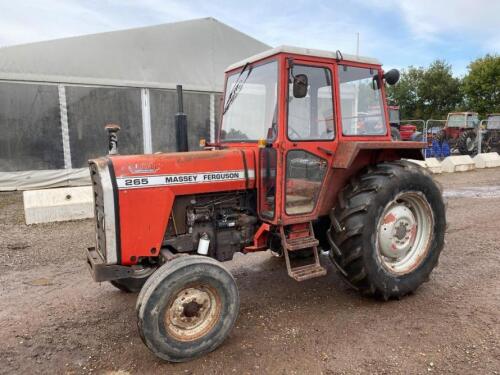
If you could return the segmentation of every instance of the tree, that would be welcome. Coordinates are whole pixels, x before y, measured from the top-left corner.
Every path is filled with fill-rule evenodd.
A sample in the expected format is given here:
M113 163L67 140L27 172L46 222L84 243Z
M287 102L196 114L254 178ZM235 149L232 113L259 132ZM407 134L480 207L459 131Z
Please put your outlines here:
M466 102L470 109L479 112L483 117L489 113L500 113L500 55L488 55L477 59L468 65L468 72L463 80L463 92L465 96Z
M419 118L418 110L419 106L418 88L421 84L421 82L424 72L424 68L416 68L411 65L408 69L401 72L400 80L396 85L388 87L388 97L390 105L399 105L400 109L401 119Z
M436 60L424 71L421 82L418 88L419 103L423 118L445 118L448 113L455 110L462 101L462 97L460 89L461 83L459 79L453 77L451 65L441 60Z
M462 102L460 88L461 83L459 79L453 77L450 65L441 60L436 60L427 68L421 67L417 68L410 66L407 70L403 70L399 82L388 90L390 103L400 106L401 116L404 119L414 119L445 118L447 113L456 109L458 105Z

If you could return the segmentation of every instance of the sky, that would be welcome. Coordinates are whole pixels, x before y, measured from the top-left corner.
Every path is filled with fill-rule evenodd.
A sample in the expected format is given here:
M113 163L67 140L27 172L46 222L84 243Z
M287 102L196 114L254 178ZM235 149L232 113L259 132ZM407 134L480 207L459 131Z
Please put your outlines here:
M500 0L298 0L278 1L268 0L108 0L0 0L0 47L12 45L115 30L147 26L210 16L274 47L282 44L355 53L358 32L360 55L376 57L388 68L404 68L410 66L426 66L435 59L443 59L452 65L454 74L460 76L466 73L468 62L489 53L500 53Z

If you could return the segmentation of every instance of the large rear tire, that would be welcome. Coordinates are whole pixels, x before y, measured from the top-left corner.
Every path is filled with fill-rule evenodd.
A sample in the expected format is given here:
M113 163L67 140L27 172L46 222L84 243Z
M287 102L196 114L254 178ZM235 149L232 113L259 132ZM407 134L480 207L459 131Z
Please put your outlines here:
M429 174L417 165L402 161L382 163L368 169L350 181L340 194L338 204L332 211L333 223L337 223L328 232L332 248L330 252L331 259L345 277L350 285L365 294L385 299L401 297L416 290L423 282L427 281L431 272L437 264L439 256L444 244L444 235L446 223L445 208L440 190Z
M187 256L177 258L161 266L145 284L138 298L136 308L139 333L144 343L154 354L163 359L173 362L182 362L187 361L212 351L218 347L230 333L238 315L239 305L239 296L235 280L226 268L214 259L200 256Z
M476 138L476 134L473 130L469 130L462 133L457 141L457 147L461 155L469 155L473 156L477 154L478 148Z
M401 135L399 130L395 127L392 127L391 125L391 137L392 141L401 141Z

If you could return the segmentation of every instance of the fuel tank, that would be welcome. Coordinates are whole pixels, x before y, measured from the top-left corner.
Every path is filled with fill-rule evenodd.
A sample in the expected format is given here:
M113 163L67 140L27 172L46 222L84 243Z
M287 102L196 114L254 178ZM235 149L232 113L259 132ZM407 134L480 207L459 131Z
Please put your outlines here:
M156 154L146 155L110 156L89 161L94 185L94 194L96 198L97 237L102 230L101 237L106 236L106 258L117 264L130 265L137 263L139 257L155 256L159 254L164 234L171 216L171 212L176 196L251 189L255 188L255 155L253 149L229 149L222 150ZM100 181L110 181L111 188L99 186ZM104 212L98 213L98 201L107 202L99 209ZM98 194L106 195L106 191L114 196L98 198Z

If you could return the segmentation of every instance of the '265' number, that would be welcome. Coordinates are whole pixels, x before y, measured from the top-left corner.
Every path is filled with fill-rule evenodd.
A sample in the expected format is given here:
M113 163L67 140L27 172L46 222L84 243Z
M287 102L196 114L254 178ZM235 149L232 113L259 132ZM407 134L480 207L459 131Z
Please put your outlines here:
M126 179L125 182L125 186L134 186L147 185L148 183L148 179L146 178L136 178L134 179Z

